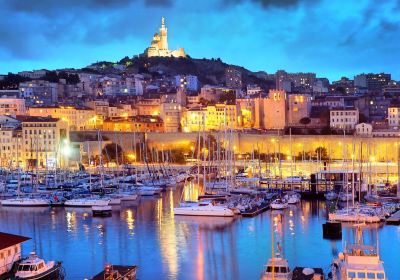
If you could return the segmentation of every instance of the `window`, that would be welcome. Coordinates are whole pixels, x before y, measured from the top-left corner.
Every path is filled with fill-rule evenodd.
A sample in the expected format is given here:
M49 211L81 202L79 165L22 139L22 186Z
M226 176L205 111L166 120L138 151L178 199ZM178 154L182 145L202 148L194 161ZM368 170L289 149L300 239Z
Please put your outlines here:
M365 278L365 272L358 272L357 275L358 278L363 279Z
M375 279L375 273L371 272L370 272L368 273L367 274L367 278L370 279Z
M377 273L377 279L384 279L385 277L383 273Z
M356 272L350 271L348 273L348 278L355 278L356 274L354 273Z

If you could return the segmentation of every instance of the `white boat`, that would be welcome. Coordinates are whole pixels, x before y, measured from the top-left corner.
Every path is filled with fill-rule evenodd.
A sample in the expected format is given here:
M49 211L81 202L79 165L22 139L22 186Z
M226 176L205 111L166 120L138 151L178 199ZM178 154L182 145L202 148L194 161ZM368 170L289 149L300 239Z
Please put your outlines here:
M10 206L23 207L42 206L49 206L50 201L46 199L36 198L12 198L10 199L2 200L1 203L4 206Z
M141 186L137 188L138 193L142 196L151 196L160 194L162 191L162 189L160 188L148 186Z
M50 261L46 263L43 259L39 258L33 251L28 258L24 259L17 265L17 269L15 275L15 279L24 279L29 280L27 279L33 280L33 279L37 280L42 279L58 279L62 273L61 268L61 263L57 263L54 261Z
M278 253L275 257L271 258L270 258L261 275L260 279L263 280L291 280L292 278L292 273L289 267L288 262L285 258L281 257L280 257Z
M100 206L104 206L109 205L110 201L109 199L105 199L89 198L78 198L76 199L71 199L66 201L64 205L68 207L85 207Z
M333 260L332 269L332 280L357 280L372 279L387 280L382 260L381 260L376 247L374 246L363 244L362 231L361 223L357 225L356 239L355 244L347 245L343 253L339 253L338 259Z
M338 194L336 192L332 191L325 193L324 196L326 200L331 201L333 200L337 200L338 196Z
M384 220L384 215L372 210L373 209L364 208L360 208L356 207L358 208L353 208L337 210L333 213L329 213L328 218L329 216L329 221L336 222L353 222L374 223L378 223L382 220Z
M289 192L291 193L287 193L284 197L284 198L287 202L289 204L298 204L296 203L300 202L301 198L300 194L299 194L295 192Z
M278 198L271 202L270 207L272 209L279 210L284 209L288 207L288 202L284 199L282 199Z
M213 216L232 217L234 216L234 212L232 210L225 206L221 205L216 205L209 201L200 201L202 202L194 203L182 204L178 207L174 208L174 215L200 216Z
M138 196L138 195L133 193L127 192L121 192L119 193L121 197L121 201L133 201L137 200Z

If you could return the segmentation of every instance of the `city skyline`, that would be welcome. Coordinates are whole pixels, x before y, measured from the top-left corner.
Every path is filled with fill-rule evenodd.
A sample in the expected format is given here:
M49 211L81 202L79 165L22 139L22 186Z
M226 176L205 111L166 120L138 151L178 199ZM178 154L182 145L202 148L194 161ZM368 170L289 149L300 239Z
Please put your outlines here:
M184 1L164 1L160 0L134 1L104 1L86 0L78 3L43 1L37 3L33 1L15 2L0 1L3 15L0 20L1 33L3 38L0 48L0 59L4 62L0 66L0 73L15 72L43 68L51 69L72 67L80 68L97 61L116 61L126 56L141 54L149 44L152 36L159 26L161 16L165 16L169 32L171 50L182 46L192 58L200 58L220 57L224 62L242 66L254 71L264 71L271 73L283 68L289 72L316 72L319 77L327 77L331 80L336 80L343 76L351 77L361 72L389 72L396 81L400 78L400 71L396 65L396 58L400 55L398 47L400 40L396 35L400 30L400 5L394 1L386 1L379 4L375 1L363 1L356 3L317 1L258 1L224 0L206 1L187 8Z

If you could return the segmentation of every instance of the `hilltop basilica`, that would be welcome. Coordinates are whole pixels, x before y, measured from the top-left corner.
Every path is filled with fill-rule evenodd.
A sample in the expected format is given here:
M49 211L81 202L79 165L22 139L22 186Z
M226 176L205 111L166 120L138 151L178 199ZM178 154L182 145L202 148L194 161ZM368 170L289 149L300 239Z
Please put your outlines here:
M147 48L144 53L147 57L187 57L183 48L181 48L174 50L169 50L168 47L167 29L165 25L165 21L164 17L162 17L161 24L161 26L159 30L159 33L155 33L152 40L150 47Z

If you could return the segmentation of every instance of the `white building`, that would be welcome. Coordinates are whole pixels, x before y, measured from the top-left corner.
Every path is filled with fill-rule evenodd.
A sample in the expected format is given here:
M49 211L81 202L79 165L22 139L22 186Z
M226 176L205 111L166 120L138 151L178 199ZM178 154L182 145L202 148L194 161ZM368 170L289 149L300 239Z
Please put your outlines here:
M58 83L52 83L47 81L41 80L33 80L35 81L24 82L19 84L20 96L26 99L28 104L32 105L35 104L51 105L58 101Z
M389 127L399 127L400 125L400 107L389 107L388 110L388 123Z
M43 69L41 70L26 71L18 72L18 76L19 75L26 78L35 79L39 79L46 75L47 71L48 72L50 71L46 70Z
M13 116L20 115L26 115L25 99L15 98L0 98L0 115L9 115Z
M197 91L198 89L198 80L197 76L193 75L178 75L176 76L175 77L175 86L181 88L186 89L190 91Z
M330 112L330 127L334 129L343 129L345 130L354 129L356 124L358 124L359 120L359 113L358 109L354 108L349 109L345 108L341 109L332 109Z
M248 96L259 95L262 91L262 90L258 85L254 85L253 83L253 85L249 84L250 85L247 85L246 89L246 93Z
M0 246L0 278L10 271L12 267L15 262L21 260L21 243L31 239L26 237L17 235L0 232L0 241L1 239Z
M372 136L373 128L371 124L365 123L360 123L355 126L355 131L356 135L367 137L371 137Z

